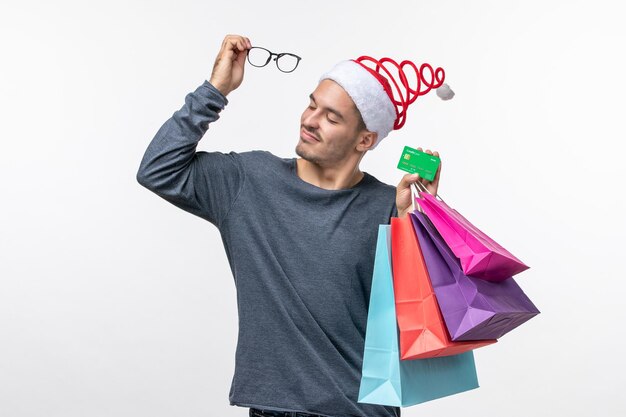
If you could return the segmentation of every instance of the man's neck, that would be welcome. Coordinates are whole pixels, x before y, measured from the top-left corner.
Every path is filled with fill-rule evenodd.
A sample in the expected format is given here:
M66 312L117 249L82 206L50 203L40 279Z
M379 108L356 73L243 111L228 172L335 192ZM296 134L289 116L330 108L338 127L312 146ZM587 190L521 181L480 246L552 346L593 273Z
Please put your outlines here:
M348 189L353 187L361 181L364 175L360 170L358 164L356 166L348 165L338 168L325 168L299 157L296 161L297 171L297 175L304 181L323 189L333 190Z

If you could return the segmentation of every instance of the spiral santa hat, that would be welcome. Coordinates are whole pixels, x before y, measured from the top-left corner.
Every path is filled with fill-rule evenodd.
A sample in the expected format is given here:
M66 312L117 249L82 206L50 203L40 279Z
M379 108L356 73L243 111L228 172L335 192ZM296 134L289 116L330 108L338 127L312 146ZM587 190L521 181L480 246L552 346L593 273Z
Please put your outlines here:
M353 60L341 61L329 71L323 74L320 80L329 79L340 85L352 99L360 113L367 129L378 134L377 140L372 149L393 130L400 129L405 123L408 106L415 102L418 97L426 94L433 89L442 88L443 92L437 95L445 100L451 98L454 94L444 82L446 72L441 68L434 69L430 64L424 63L418 68L413 62L406 60L399 63L390 58L385 57L378 60L368 56L362 56ZM414 89L409 84L409 79L404 67L409 67L415 74L416 84ZM392 71L386 67L391 65Z

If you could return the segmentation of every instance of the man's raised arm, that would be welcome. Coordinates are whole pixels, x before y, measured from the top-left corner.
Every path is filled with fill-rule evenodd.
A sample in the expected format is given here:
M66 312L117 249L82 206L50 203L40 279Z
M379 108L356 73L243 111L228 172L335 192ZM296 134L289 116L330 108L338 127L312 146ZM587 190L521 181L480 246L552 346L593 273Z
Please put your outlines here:
M152 140L145 152L136 176L139 183L178 207L208 220L218 226L228 213L236 198L243 182L243 172L237 153L224 154L219 152L196 152L197 143L202 139L210 124L219 118L219 113L228 102L225 96L242 83L245 56L250 44L248 39L238 36L230 35L225 38L215 63L210 82L206 81L193 92L186 96L184 105L165 122Z

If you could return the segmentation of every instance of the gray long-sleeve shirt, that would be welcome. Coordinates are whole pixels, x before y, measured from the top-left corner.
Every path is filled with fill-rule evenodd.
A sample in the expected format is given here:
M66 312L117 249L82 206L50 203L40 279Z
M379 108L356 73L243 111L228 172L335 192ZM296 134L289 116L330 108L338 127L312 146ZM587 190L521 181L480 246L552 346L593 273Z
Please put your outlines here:
M197 144L228 102L218 90L206 81L186 97L185 103L159 130L147 148L137 174L139 183L180 208L209 221L219 229L236 285L239 327L234 374L229 398L231 405L313 413L330 416L400 416L400 408L357 403L378 224L388 224L391 216L397 215L395 204L395 187L382 183L368 174L353 188L341 190L325 190L298 178L295 158L280 158L263 151L228 153L196 151Z

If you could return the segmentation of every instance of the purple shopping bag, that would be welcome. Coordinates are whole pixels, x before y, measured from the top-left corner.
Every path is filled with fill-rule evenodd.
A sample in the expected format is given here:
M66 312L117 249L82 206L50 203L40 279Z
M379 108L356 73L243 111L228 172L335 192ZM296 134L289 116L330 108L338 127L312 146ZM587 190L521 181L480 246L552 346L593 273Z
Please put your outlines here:
M453 341L493 339L497 339L536 315L540 312L512 278L499 282L492 282L465 275L458 260L430 221L423 213L416 211L410 214L414 225L438 303L448 330Z
M438 199L426 192L420 192L419 205L432 222L435 227L460 262L465 274L491 281L501 281L529 268L515 256L476 227L455 210L450 207L443 201Z

